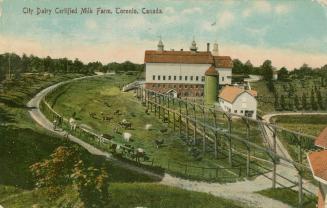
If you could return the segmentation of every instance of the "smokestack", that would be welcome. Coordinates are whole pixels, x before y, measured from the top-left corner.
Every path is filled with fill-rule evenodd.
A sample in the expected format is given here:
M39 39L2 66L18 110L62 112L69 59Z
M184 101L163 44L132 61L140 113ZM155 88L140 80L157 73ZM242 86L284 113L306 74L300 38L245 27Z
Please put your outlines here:
M207 43L207 52L210 52L210 43Z

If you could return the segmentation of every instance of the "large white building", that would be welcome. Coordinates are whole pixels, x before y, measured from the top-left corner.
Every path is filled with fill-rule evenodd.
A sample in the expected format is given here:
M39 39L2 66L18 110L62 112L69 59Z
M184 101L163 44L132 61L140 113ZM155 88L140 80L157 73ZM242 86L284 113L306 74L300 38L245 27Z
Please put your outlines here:
M219 104L222 109L223 110L227 112L240 115L249 117L255 119L256 119L257 111L257 101L255 97L257 96L257 92L253 90L246 90L242 88L235 86L227 86L223 88L219 94Z
M203 96L204 90L203 92L205 77L205 71L212 66L214 66L219 74L219 85L227 85L231 84L232 68L232 59L228 56L219 56L218 49L218 43L214 44L213 52L209 50L209 43L207 46L207 51L198 51L197 49L196 42L193 40L189 51L174 51L172 50L168 51L164 50L164 46L161 39L158 44L158 50L149 50L145 51L145 72L146 70L145 88L164 93L172 93L175 95L183 97L194 97Z

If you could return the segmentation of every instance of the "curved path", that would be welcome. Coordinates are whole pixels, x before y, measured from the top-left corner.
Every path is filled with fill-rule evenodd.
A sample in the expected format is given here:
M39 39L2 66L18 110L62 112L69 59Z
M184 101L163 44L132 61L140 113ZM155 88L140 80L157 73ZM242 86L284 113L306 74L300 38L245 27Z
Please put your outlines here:
M327 115L327 112L277 112L273 113L267 114L262 117L267 123L270 123L271 118L277 116L282 116L287 115L291 116L298 115ZM293 168L286 168L286 167L282 165L278 165L277 168L277 172L282 175L288 178L292 178L292 176L295 180L297 177L297 171ZM293 160L289 154L287 150L278 138L276 138L277 146L277 154L282 155L286 158L290 160ZM310 181L303 180L304 184L304 188L305 188L313 193L317 192L317 187L309 182ZM271 129L266 126L264 126L264 128L267 134L271 145L273 142L273 133ZM293 165L283 161L284 165L293 166Z
M268 176L261 175L254 180L246 180L238 182L221 184L219 183L213 183L194 181L187 180L179 178L166 174L163 177L159 175L141 168L137 166L126 163L116 159L106 152L100 150L76 137L69 134L68 139L78 144L90 152L91 154L105 156L107 159L112 160L119 165L126 168L161 180L160 184L171 186L193 191L196 191L213 194L212 195L241 202L251 207L270 208L288 208L291 207L281 202L261 195L254 192L270 188L271 186L271 180L267 178ZM67 134L65 131L53 131L53 125L42 113L39 108L40 103L43 97L49 93L53 89L65 83L83 79L90 77L81 77L83 78L78 78L53 85L43 90L28 102L27 106L30 108L29 113L36 123L37 123L42 127L58 135L63 136Z

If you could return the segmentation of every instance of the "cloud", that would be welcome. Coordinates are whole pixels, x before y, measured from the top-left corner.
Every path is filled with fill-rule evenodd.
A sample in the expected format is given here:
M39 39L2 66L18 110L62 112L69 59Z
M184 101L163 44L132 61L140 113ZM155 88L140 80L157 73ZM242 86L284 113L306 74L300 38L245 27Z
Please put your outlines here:
M281 4L277 5L276 5L274 9L274 11L278 14L282 15L283 14L288 14L286 13L290 12L291 8L289 5Z
M85 25L87 29L92 30L96 29L97 27L97 22L93 20L89 19L87 21L86 19Z
M249 17L256 13L266 14L267 13L274 13L278 15L283 15L289 13L292 9L292 7L290 5L286 4L276 4L275 6L270 4L268 1L264 0L258 0L253 2L252 6L243 10L242 12L242 16L245 17Z
M264 0L256 0L258 1L254 1L254 5L255 9L259 12L261 12L265 13L266 12L270 12L272 10L272 6L271 5L268 1Z
M198 7L196 7L192 8L184 9L181 13L181 14L186 15L194 14L198 13L202 13L202 9Z
M229 27L233 22L234 22L235 18L234 14L229 11L224 11L220 16L218 13L217 20L218 18L217 22L217 26L222 29Z
M244 17L249 17L251 15L252 11L252 10L248 8L248 9L243 10L242 15Z
M316 2L321 5L327 8L327 0L313 0L311 1Z

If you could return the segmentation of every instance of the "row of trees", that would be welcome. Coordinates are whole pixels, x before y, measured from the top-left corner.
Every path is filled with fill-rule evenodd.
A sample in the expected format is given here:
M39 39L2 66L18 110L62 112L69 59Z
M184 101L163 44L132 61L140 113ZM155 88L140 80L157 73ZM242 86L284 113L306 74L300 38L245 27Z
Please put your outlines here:
M65 58L60 58L54 59L49 56L42 58L32 55L28 56L24 53L22 56L12 53L6 53L0 55L0 81L4 80L7 77L18 79L21 75L21 73L40 73L44 72L53 73L71 73L92 74L96 71L104 72L113 71L144 71L144 64L135 64L131 62L127 61L123 63L111 63L104 65L100 62L94 62L84 63L78 59L72 60Z
M236 74L242 74L247 75L251 74L264 76L263 77L264 79L268 81L272 79L273 75L273 71L276 70L278 71L278 80L282 81L286 81L291 77L300 78L304 78L307 76L316 77L323 76L327 78L327 64L319 68L313 68L307 65L308 64L304 64L299 68L295 68L294 70L290 71L285 67L278 69L271 64L273 63L269 60L265 60L262 64L261 66L257 67L253 66L253 64L248 60L247 62L243 63L238 59L234 59L233 62L233 67L232 72Z
M298 110L326 110L327 108L327 97L323 97L321 91L319 90L314 91L312 88L310 96L306 95L308 94L304 92L300 98L296 93L295 95L290 97L286 97L285 95L280 95L279 97L278 93L275 93L275 109L278 110L291 110L289 111Z

